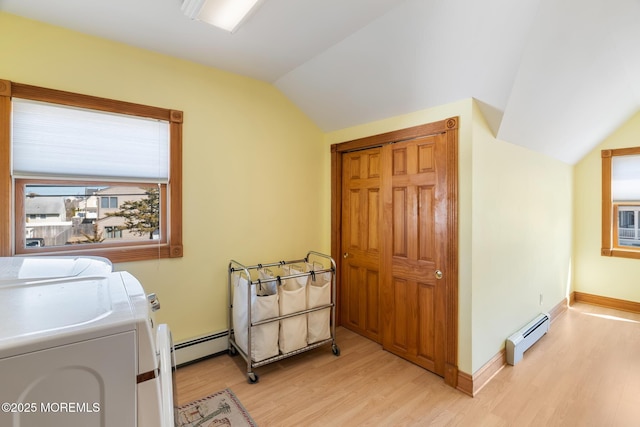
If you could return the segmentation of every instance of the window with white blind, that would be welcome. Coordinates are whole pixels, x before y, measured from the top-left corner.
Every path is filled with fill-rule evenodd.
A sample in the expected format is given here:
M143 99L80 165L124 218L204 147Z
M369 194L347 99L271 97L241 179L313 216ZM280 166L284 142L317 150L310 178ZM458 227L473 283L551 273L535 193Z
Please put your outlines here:
M182 256L181 227L181 157L182 113L178 111L41 88L0 80L0 150L10 155L4 158L0 185L15 196L8 201L12 208L1 207L0 220L9 219L13 227L0 229L0 251L4 255L40 254L44 252L77 253L107 256L114 262Z
M632 258L640 258L640 147L602 151L602 255Z

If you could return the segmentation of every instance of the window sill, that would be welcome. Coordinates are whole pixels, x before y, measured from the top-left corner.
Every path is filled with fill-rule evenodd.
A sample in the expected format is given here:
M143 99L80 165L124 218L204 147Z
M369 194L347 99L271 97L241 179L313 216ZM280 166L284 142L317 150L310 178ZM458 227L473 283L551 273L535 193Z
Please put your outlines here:
M183 256L183 249L182 245L171 245L164 243L153 245L122 247L86 249L60 247L60 250L51 250L51 248L35 248L26 250L16 255L23 256L36 256L40 255L47 256L99 256L109 259L113 264L118 263L136 261L152 260L166 258L178 258Z
M632 259L640 259L640 250L615 248L613 249L603 248L601 251L601 256L616 257Z

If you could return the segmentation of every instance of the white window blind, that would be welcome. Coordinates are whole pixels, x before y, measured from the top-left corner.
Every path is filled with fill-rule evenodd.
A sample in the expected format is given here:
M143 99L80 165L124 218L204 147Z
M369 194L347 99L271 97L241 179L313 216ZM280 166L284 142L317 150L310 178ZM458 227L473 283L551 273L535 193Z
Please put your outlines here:
M167 182L169 178L169 123L165 121L77 108L14 98L12 102L12 172L15 177L78 177L93 179L137 180L159 182Z
M640 155L626 155L622 156L612 156L612 177L611 182L612 200L617 202L624 201L640 201Z

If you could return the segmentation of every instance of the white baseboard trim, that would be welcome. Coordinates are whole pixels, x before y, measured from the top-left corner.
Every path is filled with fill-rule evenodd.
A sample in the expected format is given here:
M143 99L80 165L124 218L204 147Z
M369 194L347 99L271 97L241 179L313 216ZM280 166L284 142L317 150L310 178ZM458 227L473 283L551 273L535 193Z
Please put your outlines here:
M229 331L223 331L218 333L175 344L176 365L179 366L204 358L220 353L226 352L228 349L228 341Z

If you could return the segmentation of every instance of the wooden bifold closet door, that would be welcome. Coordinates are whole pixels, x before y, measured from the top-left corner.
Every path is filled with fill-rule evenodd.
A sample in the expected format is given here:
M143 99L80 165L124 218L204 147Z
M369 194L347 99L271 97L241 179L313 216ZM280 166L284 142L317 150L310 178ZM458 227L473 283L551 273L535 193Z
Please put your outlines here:
M343 254L341 274L341 301L341 317L343 325L354 331L375 341L380 343L379 306L379 297L381 237L380 227L382 218L381 213L381 147L344 154L343 159L342 226L343 224L342 242Z
M443 143L444 135L440 134L384 146L383 187L383 232L382 280L380 284L380 313L383 327L382 342L385 349L443 376L444 372L445 294L442 270L444 266L442 242L446 237L446 224L437 219L446 201L446 183L444 174L446 169L446 147Z
M385 349L444 377L448 384L455 385L457 378L457 118L333 146L334 192L334 256L339 259L340 321L343 326L382 344Z

